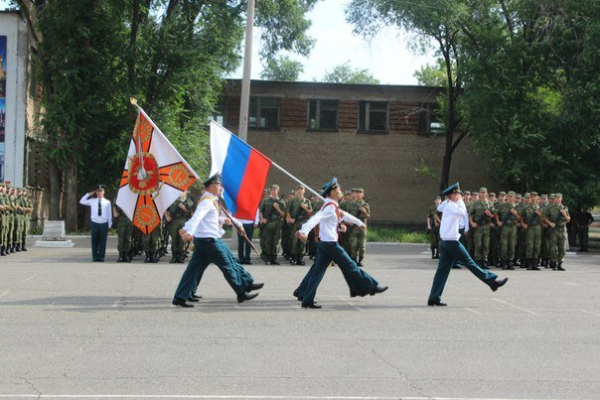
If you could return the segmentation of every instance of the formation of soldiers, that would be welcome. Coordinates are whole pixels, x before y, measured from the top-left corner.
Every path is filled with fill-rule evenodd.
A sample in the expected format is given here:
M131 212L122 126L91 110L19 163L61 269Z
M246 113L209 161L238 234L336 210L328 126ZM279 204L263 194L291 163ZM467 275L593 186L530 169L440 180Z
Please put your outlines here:
M162 257L169 253L167 248L170 241L172 257L169 263L183 263L188 255L189 244L184 242L178 232L195 211L196 202L191 194L185 191L166 211L159 226L148 235L136 228L132 222L118 206L113 205L113 223L117 233L119 258L116 262L131 262L134 257L144 254L144 263L158 263Z
M268 265L279 265L278 256L280 246L282 257L292 265L305 265L304 258L307 254L312 261L316 254L316 234L315 229L311 232L306 242L299 239L296 234L301 227L312 215L320 210L324 202L318 197L314 195L309 199L305 196L306 189L301 184L281 198L279 185L274 184L267 190L259 208L261 259ZM366 242L366 232L353 226L347 226L345 232L340 232L341 244L353 260L361 267L365 256ZM340 208L358 218L364 223L370 218L370 206L364 199L364 189L356 188L346 193L344 197L340 202Z
M8 184L0 184L0 213L1 217L0 232L0 256L6 256L15 252L27 251L26 244L27 234L29 230L31 215L33 212L33 203L26 188L20 188L14 187Z
M493 266L508 270L514 270L516 266L530 270L538 270L542 267L564 271L563 263L567 235L566 225L570 220L569 210L563 203L562 193L540 194L533 191L521 195L513 191L494 193L483 187L478 191L462 193L470 217L460 227L463 232L461 240L477 264L486 269ZM436 211L441 199L438 195L427 217L427 225L431 240L430 245L432 258L439 258L438 248L441 213Z

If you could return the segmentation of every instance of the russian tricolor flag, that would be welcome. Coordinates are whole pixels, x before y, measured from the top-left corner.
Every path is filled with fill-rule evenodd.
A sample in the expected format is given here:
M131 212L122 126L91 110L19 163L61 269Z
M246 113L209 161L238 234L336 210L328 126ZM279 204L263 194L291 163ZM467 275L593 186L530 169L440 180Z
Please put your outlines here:
M216 122L212 121L210 127L210 141L212 162L210 176L220 172L222 176L222 184L224 188L223 196L228 210L238 219L254 220L260 203L271 163L269 159L253 148Z

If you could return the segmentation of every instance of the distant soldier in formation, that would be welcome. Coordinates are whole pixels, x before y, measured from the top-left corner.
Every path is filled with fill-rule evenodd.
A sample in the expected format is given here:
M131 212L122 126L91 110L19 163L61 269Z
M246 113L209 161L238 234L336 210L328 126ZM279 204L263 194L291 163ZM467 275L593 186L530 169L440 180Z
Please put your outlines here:
M496 210L496 223L500 230L500 265L502 269L509 270L514 270L513 262L517 240L517 224L521 218L515 206L515 199L516 193L513 191L509 191L506 196L506 201L499 204Z
M479 191L480 200L472 204L470 219L471 231L474 232L474 258L476 263L484 269L488 268L487 261L487 256L489 252L490 238L490 223L494 216L487 196L488 194L487 188L483 187Z
M582 209L577 216L578 237L580 247L579 251L584 252L588 252L589 232L589 228L594 221L592 214L590 213L588 209Z
M431 206L427 217L427 227L430 238L431 259L439 259L439 228L441 220L441 213L437 211L437 207L441 204L441 197L437 195L434 201L434 205Z
M131 251L131 238L133 230L133 226L132 222L122 209L117 205L116 206L116 200L113 206L113 219L117 234L118 240L118 244L117 248L119 253L119 257L117 262L131 262L132 258Z
M184 263L186 257L185 250L185 244L179 232L183 227L192 214L191 209L192 208L191 199L188 199L188 195L187 190L182 192L180 196L175 201L167 210L165 214L168 225L168 230L171 241L171 249L172 257L169 263Z
M550 267L554 270L564 271L565 270L562 265L565 254L566 236L566 224L571 220L568 209L562 203L562 193L555 193L554 204L548 207L545 215L549 229Z
M259 211L259 216L262 227L262 240L263 244L261 245L265 263L269 265L277 265L281 264L277 260L279 241L282 235L282 225L286 212L286 206L284 201L279 198L279 193L280 187L275 184L270 187L269 197L262 202Z
M290 263L293 265L305 265L303 258L306 251L305 241L300 239L296 234L296 233L307 220L313 215L312 206L309 200L304 197L305 191L305 187L300 185L296 189L294 195L287 210L287 221L291 226L290 236L291 246L291 258Z

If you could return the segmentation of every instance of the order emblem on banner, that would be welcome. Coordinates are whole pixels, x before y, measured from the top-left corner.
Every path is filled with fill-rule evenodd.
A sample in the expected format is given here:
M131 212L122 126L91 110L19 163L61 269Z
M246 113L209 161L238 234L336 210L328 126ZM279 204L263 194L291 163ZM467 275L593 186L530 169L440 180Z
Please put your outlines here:
M159 183L160 181L158 165L154 157L151 153L143 152L141 154L137 154L129 158L129 169L130 173L129 186L131 191L140 195L152 194L160 189Z

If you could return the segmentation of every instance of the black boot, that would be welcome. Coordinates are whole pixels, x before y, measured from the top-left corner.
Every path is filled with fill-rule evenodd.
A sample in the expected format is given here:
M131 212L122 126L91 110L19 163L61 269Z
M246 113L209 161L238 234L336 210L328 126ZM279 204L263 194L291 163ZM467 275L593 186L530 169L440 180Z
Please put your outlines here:
M557 270L557 263L555 262L550 262L550 268L555 271Z
M362 262L363 259L361 258L359 258L357 264L357 266L362 267L364 266Z
M536 259L529 259L527 260L528 264L528 270L539 270L539 269L536 264Z
M17 252L21 252L21 245L20 243L15 246L15 251Z
M435 249L431 249L431 259L435 259Z
M172 253L172 258L169 262L170 264L177 263L178 263L179 253L174 251Z
M512 260L508 260L507 263L507 270L515 270Z
M274 255L272 257L271 255L270 261L270 265L279 265L281 264L277 261L277 257L278 256Z
M15 251L15 246L16 245L12 244L9 249L10 250L6 252L8 253L14 253Z
M117 261L119 263L126 262L125 257L125 253L123 252L119 252L119 257Z
M159 262L161 257L160 252L161 251L155 251L153 255L152 256L152 263L157 263Z
M0 249L0 254L1 256L5 256L7 255L5 246L1 246Z
M304 266L305 264L304 259L303 261L303 256L299 255L301 256L297 256L296 261L296 265Z
M144 263L149 263L153 262L152 259L151 253L149 252L145 252L145 256Z
M557 270L560 271L565 271L565 270L562 266L562 261L560 261L559 263L558 261Z
M508 269L507 265L507 261L503 259L500 260L500 265L503 270L507 270Z

